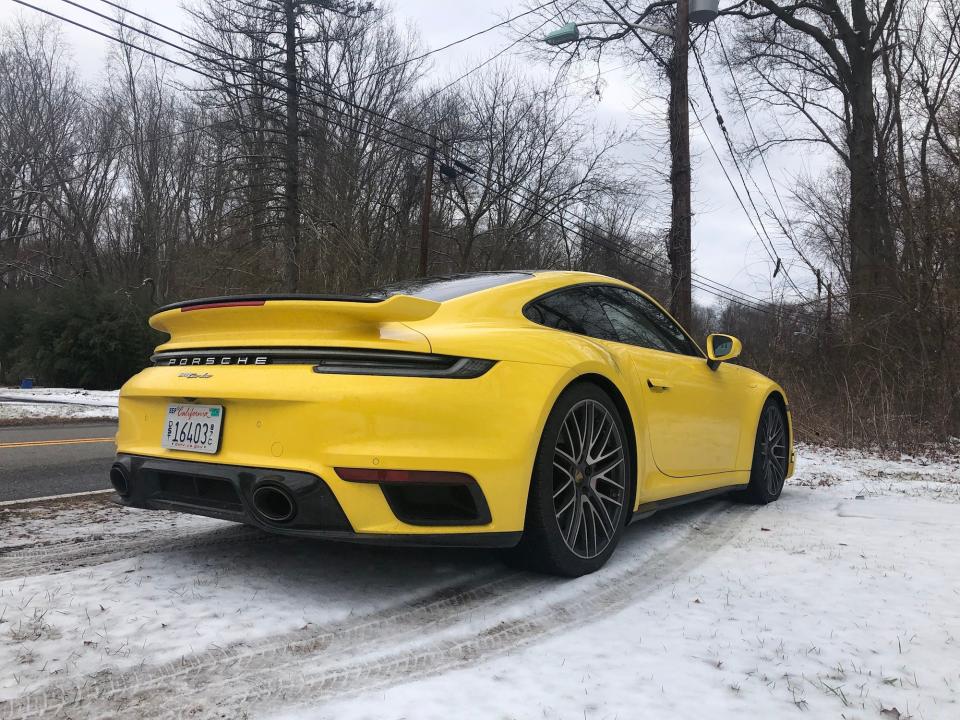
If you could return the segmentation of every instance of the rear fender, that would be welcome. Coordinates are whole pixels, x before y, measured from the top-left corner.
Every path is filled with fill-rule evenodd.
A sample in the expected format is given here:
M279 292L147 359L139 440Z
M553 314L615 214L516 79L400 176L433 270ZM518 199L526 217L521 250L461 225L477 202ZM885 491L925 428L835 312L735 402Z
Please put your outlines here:
M644 481L650 471L647 462L650 452L639 452L639 448L648 448L648 439L642 414L642 404L639 399L632 396L629 384L618 371L619 363L606 357L585 360L571 368L560 377L553 388L550 396L544 404L544 409L538 429L538 438L542 437L548 416L562 393L574 384L588 382L598 386L610 395L620 410L625 430L629 433L634 475L632 510L636 508Z

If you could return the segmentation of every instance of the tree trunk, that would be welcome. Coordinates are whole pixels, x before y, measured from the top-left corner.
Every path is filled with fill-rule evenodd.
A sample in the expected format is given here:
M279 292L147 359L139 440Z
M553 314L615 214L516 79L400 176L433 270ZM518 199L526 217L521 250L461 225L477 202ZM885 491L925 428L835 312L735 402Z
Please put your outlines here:
M673 54L668 70L671 83L668 116L670 135L671 165L671 186L672 194L670 234L668 244L668 255L671 267L670 309L676 320L686 327L691 325L691 175L689 137L688 64L688 22L689 0L678 0Z
M299 105L296 58L297 53L296 16L294 0L285 0L284 5L286 25L285 30L285 73L286 115L284 185L285 206L284 211L284 255L283 282L284 290L292 292L297 290L299 279L299 245L300 223L299 182L299 134L298 127Z
M851 117L851 128L848 140L850 180L850 210L848 224L850 247L850 310L856 325L866 331L893 310L896 299L896 260L888 210L883 201L879 164L875 148L876 128L876 113L874 104L873 63L865 52L863 57L852 59L851 68L854 77L850 95Z

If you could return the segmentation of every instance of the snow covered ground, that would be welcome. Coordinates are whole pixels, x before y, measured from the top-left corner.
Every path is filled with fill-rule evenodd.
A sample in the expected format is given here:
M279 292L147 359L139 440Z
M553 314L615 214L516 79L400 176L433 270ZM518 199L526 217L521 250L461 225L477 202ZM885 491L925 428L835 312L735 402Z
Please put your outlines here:
M860 454L802 447L797 474L778 503L760 509L713 500L665 512L630 527L609 567L589 577L567 582L506 570L491 552L376 548L277 538L219 521L117 508L100 496L0 507L0 717L83 717L362 718L781 718L960 719L960 459L890 461Z
M0 423L41 420L84 419L117 419L118 391L95 391L65 388L36 388L27 390L0 387Z

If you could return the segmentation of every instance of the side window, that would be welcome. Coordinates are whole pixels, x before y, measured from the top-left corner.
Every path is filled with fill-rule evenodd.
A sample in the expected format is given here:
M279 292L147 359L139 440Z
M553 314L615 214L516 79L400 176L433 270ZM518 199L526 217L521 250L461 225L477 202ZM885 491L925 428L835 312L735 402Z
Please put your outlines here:
M549 327L605 340L617 341L618 337L601 305L596 286L580 286L554 293L532 303L524 311L525 316L533 322Z
M688 355L699 356L699 353L677 324L666 315L654 304L642 296L625 288L607 286L602 289L602 305L621 341L626 343L648 348Z

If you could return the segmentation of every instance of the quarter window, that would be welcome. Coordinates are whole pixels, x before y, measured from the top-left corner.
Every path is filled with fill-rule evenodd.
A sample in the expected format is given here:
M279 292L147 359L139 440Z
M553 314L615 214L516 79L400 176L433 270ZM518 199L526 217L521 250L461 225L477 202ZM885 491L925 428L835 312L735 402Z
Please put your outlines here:
M551 294L528 305L524 312L525 316L533 322L549 327L605 340L617 341L618 338L608 317L601 305L597 286L580 286Z

